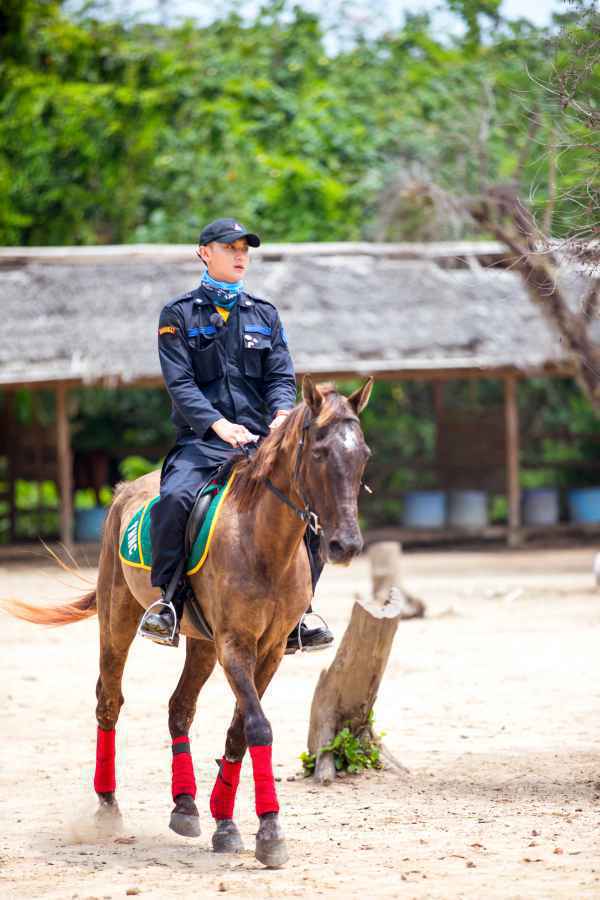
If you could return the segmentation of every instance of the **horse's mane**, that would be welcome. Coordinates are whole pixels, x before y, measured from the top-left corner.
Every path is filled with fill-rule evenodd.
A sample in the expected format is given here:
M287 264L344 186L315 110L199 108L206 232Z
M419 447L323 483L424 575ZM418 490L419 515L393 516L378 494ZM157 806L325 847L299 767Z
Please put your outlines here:
M255 502L258 495L264 487L264 480L271 476L279 454L290 455L294 453L300 439L306 411L308 407L306 401L301 401L294 408L283 424L271 431L251 457L241 459L235 466L236 476L232 485L230 494L236 501L241 510L249 509ZM323 427L338 419L358 418L350 406L346 397L337 392L334 383L321 383L316 388L324 399L315 423L319 427Z

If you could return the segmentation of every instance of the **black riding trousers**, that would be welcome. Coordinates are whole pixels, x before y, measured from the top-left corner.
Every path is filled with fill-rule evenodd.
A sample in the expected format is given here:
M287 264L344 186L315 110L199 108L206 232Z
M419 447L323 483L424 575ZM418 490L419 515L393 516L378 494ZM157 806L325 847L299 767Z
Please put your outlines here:
M176 443L165 459L161 473L160 499L151 509L151 534L153 561L151 576L152 585L166 588L184 553L185 527L199 489L209 481L218 466L208 466L204 455L199 453L193 442Z

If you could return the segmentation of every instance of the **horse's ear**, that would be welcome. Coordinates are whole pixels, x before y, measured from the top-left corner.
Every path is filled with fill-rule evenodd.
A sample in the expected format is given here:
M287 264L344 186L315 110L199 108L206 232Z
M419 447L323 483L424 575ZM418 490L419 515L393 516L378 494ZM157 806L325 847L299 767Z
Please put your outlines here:
M364 410L369 401L374 382L374 377L370 376L361 388L358 389L349 396L348 400L358 415Z
M315 385L310 375L304 375L302 383L302 395L304 400L311 410L315 417L319 415L323 400L323 396L317 385Z

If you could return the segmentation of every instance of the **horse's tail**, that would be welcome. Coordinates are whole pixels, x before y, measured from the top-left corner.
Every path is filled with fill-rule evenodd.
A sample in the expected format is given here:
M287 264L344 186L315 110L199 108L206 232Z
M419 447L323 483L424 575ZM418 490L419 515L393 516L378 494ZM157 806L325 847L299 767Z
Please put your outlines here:
M50 606L37 605L14 599L8 599L0 601L1 608L16 618L33 623L53 627L60 626L76 622L97 615L96 596L95 588L74 602Z

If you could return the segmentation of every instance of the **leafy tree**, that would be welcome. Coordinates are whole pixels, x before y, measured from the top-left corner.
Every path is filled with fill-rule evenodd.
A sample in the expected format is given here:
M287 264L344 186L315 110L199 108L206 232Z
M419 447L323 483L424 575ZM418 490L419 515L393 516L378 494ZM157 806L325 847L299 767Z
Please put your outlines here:
M205 220L228 211L260 224L266 240L356 239L373 234L379 195L388 193L398 172L419 164L441 172L448 183L468 186L482 173L507 173L523 148L531 149L531 167L537 164L522 121L534 90L530 74L542 79L547 68L544 31L522 22L506 23L499 18L496 0L454 0L451 6L467 25L465 37L448 42L435 36L427 16L410 16L402 29L372 39L358 30L352 43L326 53L324 28L317 16L285 2L266 4L253 19L242 19L232 10L205 29L190 21L166 26L98 15L92 2L75 15L58 0L3 4L5 28L0 66L0 243L32 244L191 240ZM399 215L391 236L434 235L435 227L411 216ZM484 31L484 23L495 23L494 31ZM491 135L484 152L482 134Z

